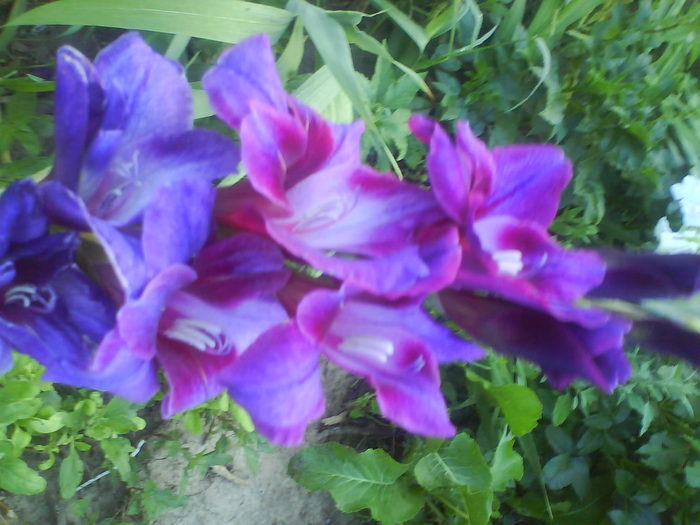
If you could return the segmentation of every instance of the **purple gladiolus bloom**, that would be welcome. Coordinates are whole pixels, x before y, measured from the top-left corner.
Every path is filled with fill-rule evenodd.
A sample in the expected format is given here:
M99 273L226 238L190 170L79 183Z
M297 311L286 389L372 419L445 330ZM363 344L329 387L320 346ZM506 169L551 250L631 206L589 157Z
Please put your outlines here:
M132 393L140 388L139 379L149 366L136 358L105 362L100 378L94 380L90 367L96 347L115 322L115 308L103 291L77 268L74 262L78 239L75 232L48 234L48 223L33 183L24 181L9 186L0 198L0 258L2 303L0 307L0 368L4 371L11 362L8 349L14 348L33 357L48 368L44 379L96 388L106 388L120 394Z
M377 392L377 398L381 411L388 419L412 432L435 437L451 437L454 433L440 389L438 364L455 360L470 361L484 356L483 350L451 333L449 329L434 322L421 308L421 301L416 299L390 300L378 298L365 293L354 293L342 290L316 290L307 295L300 303L297 312L297 321L302 332L311 340L319 344L324 355L335 364L367 379Z
M78 51L70 47L63 47L58 51L56 83L55 126L56 159L48 181L40 187L48 210L53 219L80 229L91 230L100 241L112 263L121 287L127 296L133 296L141 290L149 276L140 272L138 238L131 232L141 219L144 210L160 186L190 177L210 182L235 171L240 156L234 144L211 130L192 130L192 103L190 89L180 65L155 53L136 33L127 33L99 53L93 64Z
M623 336L630 328L629 323L614 318L602 310L577 306L575 302L604 280L605 264L596 253L584 250L564 250L546 231L555 216L561 192L571 178L571 165L559 148L549 145L511 145L490 150L473 133L466 122L458 122L456 142L452 141L438 124L423 116L414 116L409 122L414 134L430 146L427 167L436 198L461 231L462 261L454 283L438 294L448 316L480 341L500 352L525 357L538 363L556 387L563 387L576 377L584 378L607 391L629 376L630 368L621 349ZM487 292L501 298L475 296L471 291Z
M523 304L546 310L559 319L578 322L592 327L604 322L607 317L603 312L574 306L573 302L602 281L605 270L604 263L596 253L584 250L565 250L550 237L546 230L556 213L561 192L571 178L571 164L559 148L545 144L504 146L490 150L474 135L466 122L458 123L455 145L440 126L425 117L417 115L411 118L410 125L417 137L430 145L427 166L434 193L444 209L461 228L463 253L461 266L453 287L487 291Z
M289 276L278 248L268 240L253 234L240 234L207 244L211 236L211 221L214 189L207 181L183 179L159 187L144 212L140 241L142 246L144 271L152 276L139 295L126 300L117 313L117 326L105 337L97 356L130 356L163 368L170 389L160 405L164 417L194 407L228 389L232 396L247 409L261 432L274 442L284 444L299 443L308 422L323 412L323 398L318 367L318 352L296 330L275 294L286 282ZM285 416L270 410L270 406L278 407Z
M279 79L267 36L261 35L246 40L223 54L215 67L202 80L218 116L240 132L243 162L248 179L220 192L216 212L217 219L225 224L268 235L290 252L323 272L363 289L390 297L415 296L436 290L453 280L460 258L456 229L446 222L446 217L430 193L387 174L380 174L360 164L359 143L362 125L333 125L286 94Z

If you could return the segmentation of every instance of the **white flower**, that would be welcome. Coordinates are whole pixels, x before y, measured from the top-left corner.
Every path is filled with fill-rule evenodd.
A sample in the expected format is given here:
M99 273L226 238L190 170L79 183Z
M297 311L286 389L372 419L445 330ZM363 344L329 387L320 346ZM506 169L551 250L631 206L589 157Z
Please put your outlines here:
M680 206L684 225L691 227L700 227L700 178L688 175L681 182L671 186L671 193L674 199L678 201Z

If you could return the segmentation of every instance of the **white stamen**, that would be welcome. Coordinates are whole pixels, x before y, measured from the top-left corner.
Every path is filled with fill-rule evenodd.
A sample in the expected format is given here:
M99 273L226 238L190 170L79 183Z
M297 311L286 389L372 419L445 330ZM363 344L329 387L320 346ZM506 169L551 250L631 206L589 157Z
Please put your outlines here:
M226 338L221 327L213 323L199 319L185 318L178 318L170 328L164 332L164 335L172 339L180 341L193 347L200 351L208 352L223 353L226 349Z
M507 275L516 276L523 269L522 254L519 250L501 250L492 254L492 257L498 266L499 273Z
M53 289L47 286L39 288L37 286L29 284L20 284L9 289L5 292L4 299L5 305L18 304L24 308L30 308L42 312L48 312L54 309L57 299L56 294Z
M383 364L387 362L389 358L394 352L394 345L390 340L375 336L352 335L345 338L338 347L339 350L362 357L373 359Z

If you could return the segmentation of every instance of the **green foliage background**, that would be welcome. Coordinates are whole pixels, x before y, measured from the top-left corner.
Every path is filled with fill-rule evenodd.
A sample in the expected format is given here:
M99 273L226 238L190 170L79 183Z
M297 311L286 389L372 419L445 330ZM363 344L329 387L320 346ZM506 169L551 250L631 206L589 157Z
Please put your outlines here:
M245 2L230 0L61 0L54 2L0 1L11 22L0 31L0 185L22 177L43 178L51 163L51 76L53 50L65 42L95 53L124 29L141 29L153 47L185 64L195 92L195 111L199 125L218 127L197 80L225 46L264 30L277 42L279 70L291 92L332 120L343 122L362 117L367 127L365 154L369 163L424 184L423 148L408 132L406 122L413 111L427 112L447 124L468 118L475 132L492 145L519 142L553 142L561 145L575 164L576 178L565 194L552 230L563 244L653 248L653 226L662 215L678 216L668 196L668 187L689 172L700 176L700 97L698 82L700 4L687 0L362 0ZM351 447L332 442L301 451L290 464L290 475L310 490L329 490L340 508L370 522L434 524L528 523L683 524L700 523L700 442L698 438L700 399L696 374L689 367L632 350L635 377L609 397L581 384L558 394L547 387L534 366L493 356L481 363L446 367L442 378L453 421L461 432L452 441L426 440L402 434L397 442L350 440ZM185 454L189 466L177 495L140 480L134 446L146 422L137 415L138 407L94 393L53 386L40 380L41 368L19 356L14 371L0 379L0 489L17 494L38 494L46 487L43 471L57 468L60 495L70 499L85 478L85 462L95 453L131 491L131 504L117 516L95 516L83 505L73 509L88 522L112 523L151 522L167 507L182 504L187 475L230 460L225 439L209 452L194 455L179 446L177 436L165 436L160 444L172 454ZM241 409L222 397L182 416L188 430L199 433L216 428L235 428L253 451L257 442ZM347 412L350 421L371 420L379 429L385 426L368 397Z

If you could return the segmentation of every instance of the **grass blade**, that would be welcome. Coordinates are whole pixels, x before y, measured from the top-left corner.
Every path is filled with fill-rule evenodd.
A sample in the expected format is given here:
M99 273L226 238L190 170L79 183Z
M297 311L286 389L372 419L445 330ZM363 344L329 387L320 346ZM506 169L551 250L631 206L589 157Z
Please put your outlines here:
M102 0L98 2L91 0L59 0L38 7L10 20L7 26L28 25L88 25L163 32L230 43L235 43L249 36L263 32L269 34L273 41L278 40L293 17L283 9L236 0L148 0Z

